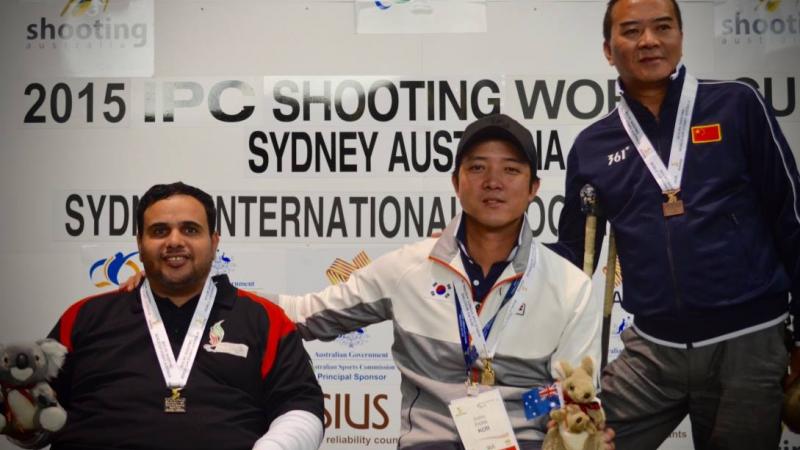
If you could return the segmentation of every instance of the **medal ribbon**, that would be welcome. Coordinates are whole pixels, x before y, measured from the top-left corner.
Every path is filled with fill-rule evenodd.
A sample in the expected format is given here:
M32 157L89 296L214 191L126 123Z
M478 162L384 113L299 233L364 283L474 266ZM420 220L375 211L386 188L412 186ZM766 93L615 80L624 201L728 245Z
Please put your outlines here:
M186 384L198 350L200 342L212 308L217 290L209 275L206 281L186 335L183 341L177 360L175 358L162 320L148 281L144 282L140 290L140 297L150 335L168 389L182 389Z
M680 188L682 178L692 113L698 87L698 80L687 73L684 79L671 146L669 160L669 168L666 167L648 138L643 131L624 97L620 97L620 102L618 106L620 118L627 133L647 167L664 193L676 190Z
M521 299L517 292L527 292L530 277L534 268L536 259L536 247L532 243L525 272L521 278L513 281L495 315L482 327L475 307L472 301L471 290L465 280L461 279L455 283L456 310L458 321L460 338L466 366L467 378L469 379L470 369L475 359L475 351L483 359L492 359L498 346L501 336ZM500 322L500 332L496 333L489 338L489 336L497 317L509 301L511 302ZM468 342L471 336L474 347ZM493 341L489 346L487 339Z

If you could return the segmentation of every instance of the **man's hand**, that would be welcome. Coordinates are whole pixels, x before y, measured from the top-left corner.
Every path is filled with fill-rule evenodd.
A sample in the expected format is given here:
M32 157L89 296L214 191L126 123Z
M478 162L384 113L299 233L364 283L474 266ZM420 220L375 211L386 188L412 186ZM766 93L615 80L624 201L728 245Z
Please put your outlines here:
M144 272L138 272L130 277L124 282L120 286L120 290L127 292L132 292L145 276Z
M613 429L609 427L606 427L604 423L599 429L603 432L603 439L605 446L605 450L615 450L615 446L614 441L615 433Z
M788 389L791 384L800 376L800 347L793 347L790 352L789 372L784 378L784 390Z
M603 431L603 438L604 446L605 450L615 450L615 446L614 441L615 433L613 429L605 426L605 422L598 427L598 430ZM554 420L549 420L547 424L547 429L549 430L558 426Z

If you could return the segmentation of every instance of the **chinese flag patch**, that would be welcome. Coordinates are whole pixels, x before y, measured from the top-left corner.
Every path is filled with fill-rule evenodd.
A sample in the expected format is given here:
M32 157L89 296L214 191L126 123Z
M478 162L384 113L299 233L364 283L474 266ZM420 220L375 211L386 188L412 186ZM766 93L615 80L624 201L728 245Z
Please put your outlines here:
M717 142L721 141L722 137L721 132L721 127L719 123L715 124L692 126L691 131L692 143L697 144Z

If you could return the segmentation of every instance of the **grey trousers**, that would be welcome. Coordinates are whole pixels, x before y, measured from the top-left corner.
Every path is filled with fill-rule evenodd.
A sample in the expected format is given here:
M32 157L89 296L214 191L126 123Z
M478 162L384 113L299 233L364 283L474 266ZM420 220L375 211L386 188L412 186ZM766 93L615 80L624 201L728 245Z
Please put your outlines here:
M620 356L606 367L602 375L600 396L607 415L608 425L616 431L616 450L641 450L656 449L688 414L691 422L695 450L776 450L781 436L780 418L783 392L781 382L787 370L788 354L784 344L785 327L783 323L766 329L710 345L688 349L674 348L656 344L641 337L631 327L621 335L625 348Z

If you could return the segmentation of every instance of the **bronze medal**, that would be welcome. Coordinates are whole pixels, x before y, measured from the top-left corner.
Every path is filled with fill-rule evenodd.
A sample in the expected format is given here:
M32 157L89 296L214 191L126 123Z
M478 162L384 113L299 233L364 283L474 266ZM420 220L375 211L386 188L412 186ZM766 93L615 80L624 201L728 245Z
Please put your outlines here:
M667 197L667 201L662 204L663 215L666 217L678 216L684 214L684 205L682 201L678 197L679 189L671 190L663 192Z
M481 373L481 384L488 386L492 386L496 384L496 379L495 372L491 365L491 359L484 359L484 365L483 369Z
M164 413L186 413L186 397L181 397L180 388L173 388L171 391L171 396L164 399Z

